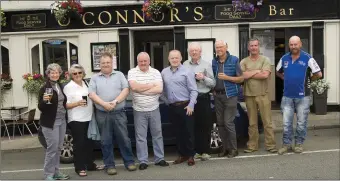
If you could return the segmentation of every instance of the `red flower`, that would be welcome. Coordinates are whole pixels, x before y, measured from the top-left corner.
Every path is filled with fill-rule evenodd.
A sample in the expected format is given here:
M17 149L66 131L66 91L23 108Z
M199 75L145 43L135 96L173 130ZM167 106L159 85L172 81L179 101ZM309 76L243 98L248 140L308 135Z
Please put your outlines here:
M9 77L9 75L7 74L1 74L0 78L3 79L8 79Z
M68 3L67 2L63 2L61 5L62 8L66 9L68 7Z
M34 74L33 77L34 80L41 78L43 76L40 74Z
M75 8L75 3L74 2L70 2L69 5L71 8L71 9Z
M146 11L146 15L145 13L147 19L151 19L152 15L151 13L147 12Z
M79 13L83 13L83 8L79 7L78 10Z

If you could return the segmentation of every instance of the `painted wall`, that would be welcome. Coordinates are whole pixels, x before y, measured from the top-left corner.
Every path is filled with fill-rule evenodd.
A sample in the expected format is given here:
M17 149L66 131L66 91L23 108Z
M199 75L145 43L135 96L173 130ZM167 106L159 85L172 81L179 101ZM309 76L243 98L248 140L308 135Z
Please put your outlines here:
M239 53L239 49L238 26L236 25L230 26L224 25L226 26L221 26L201 27L186 27L185 32L185 38L188 39L197 39L214 38L217 40L223 40L227 42L228 44L228 50L231 54L237 56L238 58Z
M22 77L23 74L30 72L32 72L32 57L41 56L43 55L40 51L40 55L33 54L32 56L31 49L46 39L55 38L61 38L66 40L78 46L78 52L79 64L83 65L85 69L87 76L85 77L91 77L93 74L91 70L91 62L90 43L95 42L118 42L118 30L111 30L109 31L102 31L72 32L67 33L65 32L61 32L50 34L42 34L44 33L36 34L12 35L6 37L2 37L1 44L9 49L9 55L10 69L11 75L13 79L13 88L9 91L6 92L6 102L3 106L27 106L31 109L37 107L37 101L35 96L28 96L26 92L22 88L25 81ZM40 114L38 110L36 113L36 118L38 119Z
M339 105L340 101L340 72L339 74L340 66L340 22L336 22L332 23L325 23L324 35L325 37L324 47L325 57L325 61L324 76L327 81L330 82L330 88L328 92L328 98L327 103L331 105L334 104Z

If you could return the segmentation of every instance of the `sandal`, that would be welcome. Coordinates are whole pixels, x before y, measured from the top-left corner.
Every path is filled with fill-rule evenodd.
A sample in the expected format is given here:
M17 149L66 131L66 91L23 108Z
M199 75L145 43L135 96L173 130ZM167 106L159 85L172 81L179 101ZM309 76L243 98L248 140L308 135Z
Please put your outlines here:
M99 166L94 163L93 162L92 166L87 168L88 171L95 171L104 170L105 166L106 165L101 165Z
M105 165L102 165L98 166L97 164L96 169L97 170L104 170L105 169Z
M82 170L76 173L81 177L83 177L87 176L87 174L85 170Z

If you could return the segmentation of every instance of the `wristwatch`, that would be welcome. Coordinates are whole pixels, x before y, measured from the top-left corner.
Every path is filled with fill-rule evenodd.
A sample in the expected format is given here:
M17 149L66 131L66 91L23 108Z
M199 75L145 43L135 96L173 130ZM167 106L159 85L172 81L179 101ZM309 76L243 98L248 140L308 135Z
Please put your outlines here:
M114 101L117 105L119 103L118 100L115 99Z

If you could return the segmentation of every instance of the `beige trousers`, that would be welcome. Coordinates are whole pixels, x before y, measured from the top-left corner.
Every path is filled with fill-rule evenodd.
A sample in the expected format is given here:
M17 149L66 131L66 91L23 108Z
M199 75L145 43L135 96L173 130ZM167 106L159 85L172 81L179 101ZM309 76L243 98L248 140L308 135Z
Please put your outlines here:
M271 149L276 148L276 144L275 139L274 132L272 124L271 109L271 102L270 102L268 94L261 96L245 96L245 100L249 119L249 126L248 128L249 140L247 144L248 149L251 149L258 150L258 142L259 138L258 125L258 111L259 109L260 113L263 123L264 127L265 140L265 144L266 150L270 150Z

